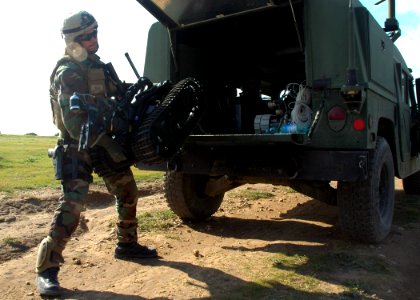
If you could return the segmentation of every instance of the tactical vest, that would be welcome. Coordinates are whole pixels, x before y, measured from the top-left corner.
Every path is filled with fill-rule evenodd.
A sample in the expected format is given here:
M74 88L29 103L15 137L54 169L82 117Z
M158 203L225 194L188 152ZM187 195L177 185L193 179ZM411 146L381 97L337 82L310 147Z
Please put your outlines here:
M49 91L50 97L50 101L53 117L53 122L60 131L61 137L66 138L68 134L63 122L61 110L58 100L58 91L54 89L54 85L53 85L55 76L58 69L63 63L71 62L77 65L79 68L74 71L84 78L86 78L88 82L89 92L92 96L105 98L118 95L117 83L115 81L109 74L107 67L104 63L100 62L96 65L92 66L87 66L78 62L67 55L66 55L58 61L50 77L50 87Z

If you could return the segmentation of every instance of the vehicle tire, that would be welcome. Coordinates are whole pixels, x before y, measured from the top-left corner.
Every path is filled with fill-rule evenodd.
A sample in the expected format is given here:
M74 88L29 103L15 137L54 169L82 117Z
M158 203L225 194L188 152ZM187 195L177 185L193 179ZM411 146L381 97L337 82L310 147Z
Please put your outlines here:
M390 231L392 223L394 207L395 189L394 167L392 154L389 146L386 140L382 137L378 137L376 148L369 157L368 179L361 181L352 183L344 182L339 182L337 189L339 220L342 231L345 235L354 240L367 243L378 243L384 239Z
M413 195L420 195L420 171L417 172L403 179L402 180L403 188L406 194Z
M223 200L224 192L215 196L207 196L204 192L207 182L212 178L206 175L192 174L186 174L174 171L167 171L165 175L165 195L169 206L175 214L177 214L182 220L197 221L202 221L207 219L218 210Z

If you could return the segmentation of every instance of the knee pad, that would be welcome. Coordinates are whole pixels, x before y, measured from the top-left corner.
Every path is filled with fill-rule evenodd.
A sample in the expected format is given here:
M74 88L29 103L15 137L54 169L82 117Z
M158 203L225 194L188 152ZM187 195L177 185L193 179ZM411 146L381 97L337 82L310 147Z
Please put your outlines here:
M64 261L61 253L63 249L57 245L57 243L49 236L42 240L39 246L37 258L36 263L36 273L40 273L51 267L59 267Z

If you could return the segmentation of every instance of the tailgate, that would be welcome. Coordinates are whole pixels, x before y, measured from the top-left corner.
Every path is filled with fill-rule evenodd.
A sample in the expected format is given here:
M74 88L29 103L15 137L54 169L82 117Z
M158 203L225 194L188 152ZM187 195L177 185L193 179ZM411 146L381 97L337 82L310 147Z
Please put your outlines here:
M170 28L178 27L222 17L245 12L252 11L258 9L262 9L273 6L272 2L265 0L136 0L157 19L163 24ZM283 2L287 3L289 2L286 0L276 2Z

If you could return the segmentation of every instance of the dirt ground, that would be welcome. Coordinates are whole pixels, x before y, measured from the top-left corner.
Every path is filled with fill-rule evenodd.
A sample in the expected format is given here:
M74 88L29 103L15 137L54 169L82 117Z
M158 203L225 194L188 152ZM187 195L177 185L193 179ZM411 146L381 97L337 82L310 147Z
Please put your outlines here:
M186 224L176 220L168 230L140 234L140 242L158 248L160 259L125 261L114 259L115 231L111 225L115 218L115 210L112 197L106 194L103 187L96 187L92 190L79 227L64 252L66 263L62 266L59 276L65 299L274 299L420 299L420 197L406 196L402 190L401 182L397 180L395 221L390 235L379 245L358 244L344 239L339 230L336 208L294 192L287 188L261 184L243 186L227 193L220 209L210 220L199 224ZM49 225L60 191L48 189L25 192L13 198L0 194L0 299L40 299L34 285L34 266L38 243L47 235ZM162 210L167 208L161 182L153 183L138 183L142 192L138 206L138 212ZM260 191L271 197L258 199L247 199L245 191ZM306 259L302 264L287 264L288 260L295 258Z

